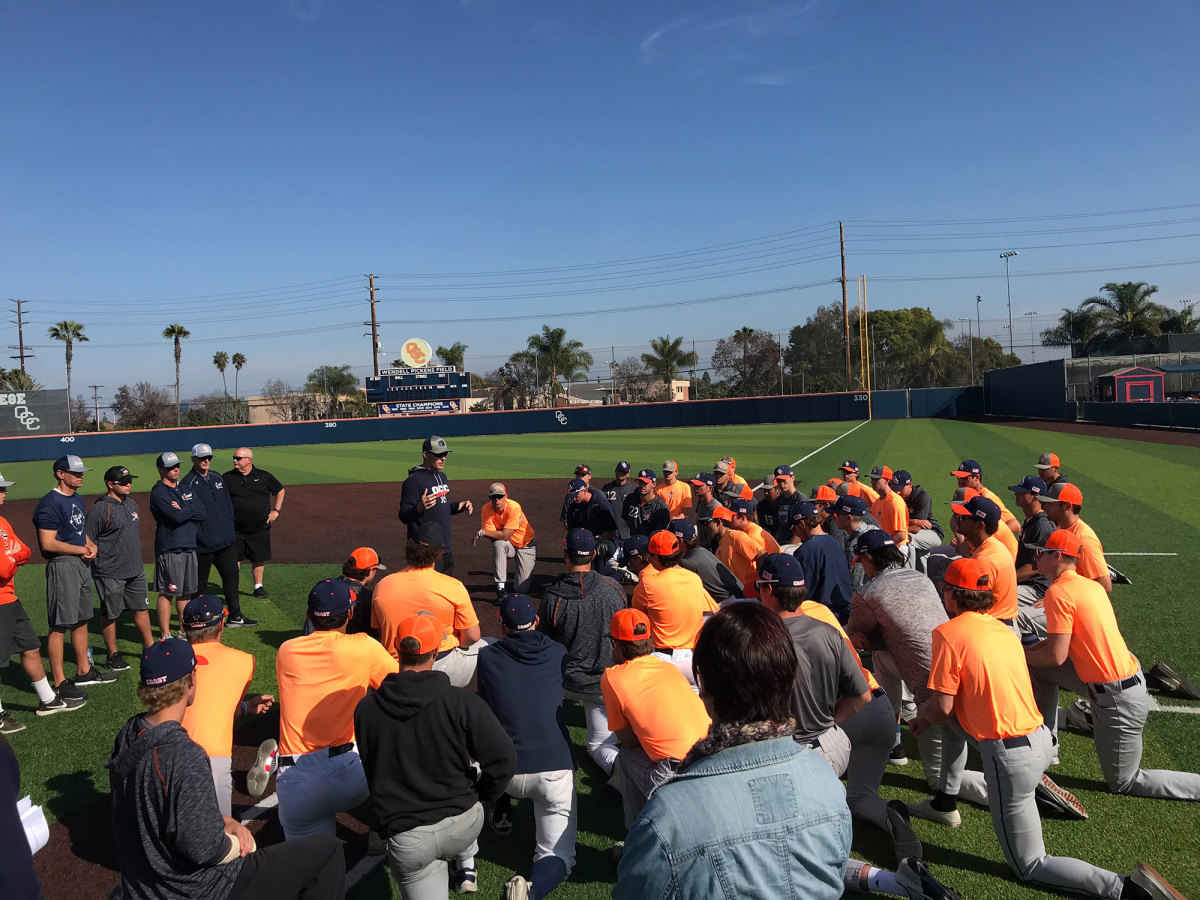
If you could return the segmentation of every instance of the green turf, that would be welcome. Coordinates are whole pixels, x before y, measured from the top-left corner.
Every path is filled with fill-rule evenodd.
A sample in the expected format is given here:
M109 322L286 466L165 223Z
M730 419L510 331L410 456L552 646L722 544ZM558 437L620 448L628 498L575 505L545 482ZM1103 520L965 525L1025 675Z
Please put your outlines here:
M1051 449L1064 460L1064 469L1085 494L1084 518L1097 529L1109 552L1176 552L1178 557L1114 557L1111 561L1133 579L1134 586L1115 588L1114 601L1126 639L1145 664L1166 657L1190 674L1200 673L1200 653L1194 646L1194 589L1185 569L1200 536L1200 516L1188 487L1197 459L1196 449L947 420L873 421L807 460L796 473L804 489L831 476L840 460L852 456L865 468L878 462L909 470L933 495L940 518L955 484L949 473L964 456L981 461L984 481L1008 500L1006 487L1032 471L1038 455ZM586 461L604 478L618 459L657 469L665 458L677 458L683 473L708 469L715 459L733 452L742 474L754 483L779 463L798 460L854 426L841 422L785 425L452 439L449 478L569 477L575 462ZM1103 788L1095 755L1087 739L1067 733L1054 777L1084 801L1092 817L1086 822L1044 821L1047 852L1075 856L1123 873L1145 860L1165 874L1186 895L1200 893L1200 868L1195 847L1200 828L1200 805L1111 796ZM86 709L37 721L26 680L14 664L2 676L0 700L31 727L11 738L22 765L23 789L45 804L52 817L67 815L107 789L103 763L117 726L135 710L131 672L116 685L92 688ZM967 807L960 830L916 822L934 871L970 898L1020 898L1046 895L1016 884L1003 861L987 812ZM259 449L256 460L289 484L399 480L419 458L419 441ZM261 629L228 631L228 642L259 657L255 690L274 691L272 653L298 626L307 589L330 570L319 566L274 566L270 574L272 599L252 602ZM620 810L592 796L599 775L589 762L580 770L581 814L579 861L571 880L555 894L566 899L607 897L616 870L607 850L621 832ZM1147 723L1145 766L1200 771L1200 716L1155 712ZM501 841L486 829L481 839L480 891L495 897L514 870L525 872L532 846L532 819L528 804L520 804L514 835ZM925 791L911 738L904 736L914 760L904 769L889 768L882 792L886 798L918 799ZM45 633L43 567L30 564L18 574L17 588L39 633ZM12 496L36 496L49 487L44 463L3 466L4 477L20 481ZM892 853L881 835L863 824L855 840L855 855L889 867ZM362 881L352 897L400 896L383 867ZM583 744L582 716L568 707L574 741ZM150 479L152 458L121 462ZM557 510L526 510L549 529ZM124 650L135 653L131 626L120 632ZM101 472L109 460L87 460Z

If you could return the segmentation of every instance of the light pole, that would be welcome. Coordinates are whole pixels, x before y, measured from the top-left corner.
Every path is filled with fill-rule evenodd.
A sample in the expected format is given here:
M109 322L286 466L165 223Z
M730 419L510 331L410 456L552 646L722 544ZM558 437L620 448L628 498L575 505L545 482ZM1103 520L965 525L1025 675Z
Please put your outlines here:
M1006 270L1006 284L1008 307L1009 341L1009 349L1010 355L1013 354L1013 341L1012 322L1011 291L1009 271L1009 260L1013 257L1019 255L1019 251L1007 251L1000 254L1000 257L1005 260Z
M959 318L959 322L965 322L968 330L968 339L969 355L971 370L971 375L970 382L974 385L975 369L973 338L971 333L969 316L964 318Z
M982 335L980 313L980 309L982 301L981 295L977 295L976 300L976 316L977 320L976 325L977 325L976 330L977 335L982 339Z
M1030 318L1031 328L1031 362L1036 362L1036 353L1035 320L1037 313L1035 312L1027 312L1023 314Z

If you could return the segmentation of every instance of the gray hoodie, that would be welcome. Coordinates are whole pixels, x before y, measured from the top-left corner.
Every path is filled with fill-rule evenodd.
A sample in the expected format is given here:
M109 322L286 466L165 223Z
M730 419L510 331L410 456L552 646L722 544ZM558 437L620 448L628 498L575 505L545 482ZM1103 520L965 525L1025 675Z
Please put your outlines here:
M564 689L573 693L600 695L600 675L606 667L612 665L612 647L609 629L610 620L615 613L628 605L624 591L612 580L594 571L567 573L545 589L539 610L540 630L567 648L564 676Z

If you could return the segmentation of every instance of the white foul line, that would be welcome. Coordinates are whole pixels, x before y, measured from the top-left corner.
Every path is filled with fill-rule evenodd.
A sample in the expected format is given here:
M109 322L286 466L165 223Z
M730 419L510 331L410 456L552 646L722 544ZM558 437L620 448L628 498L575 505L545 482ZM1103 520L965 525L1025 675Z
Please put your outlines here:
M1182 706L1163 704L1158 701L1152 694L1150 697L1150 711L1156 711L1196 715L1200 715L1200 706L1193 707L1189 706Z
M279 801L277 793L273 793L261 799L255 806L246 810L241 820L243 825L263 816L271 809L276 807Z
M873 420L869 419L861 422L843 434L836 437L824 445L811 452L800 459L790 464L793 468L842 439ZM760 483L750 490L758 490L764 487L766 483Z
M1178 553L1170 552L1114 552L1104 551L1104 556L1126 556L1149 557L1173 557L1178 556Z

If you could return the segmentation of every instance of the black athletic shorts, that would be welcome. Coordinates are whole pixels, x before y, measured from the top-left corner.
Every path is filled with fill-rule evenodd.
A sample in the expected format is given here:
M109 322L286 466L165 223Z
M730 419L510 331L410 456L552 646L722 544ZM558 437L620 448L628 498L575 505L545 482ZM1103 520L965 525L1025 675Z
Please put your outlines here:
M40 641L34 630L20 601L0 605L0 666L6 665L11 656L31 650L40 650Z
M235 543L238 562L247 560L254 564L262 564L271 560L270 529L265 529L257 532L236 534Z

